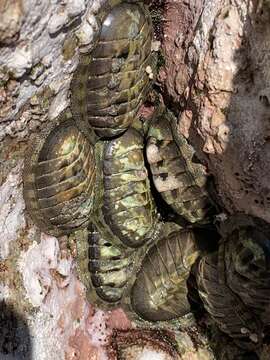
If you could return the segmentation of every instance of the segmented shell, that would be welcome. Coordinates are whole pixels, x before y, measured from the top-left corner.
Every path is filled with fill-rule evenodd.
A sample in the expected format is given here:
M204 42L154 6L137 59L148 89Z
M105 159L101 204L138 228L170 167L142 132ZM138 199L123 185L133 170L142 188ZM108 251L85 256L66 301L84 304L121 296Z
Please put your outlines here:
M208 193L206 189L207 177L201 164L195 163L193 161L194 152L181 134L177 133L176 124L172 114L167 111L165 111L152 122L149 128L146 152L148 161L150 166L154 184L157 190L165 201L175 210L175 212L182 216L187 220L193 223L205 220L211 208L211 204Z
M239 295L234 293L225 282L225 278L229 273L222 268L224 261L224 255L223 251L219 250L219 256L217 252L206 256L201 259L199 263L197 275L197 281L199 293L202 300L207 311L222 331L232 337L237 345L245 349L253 350L261 345L261 341L262 327L260 322L256 316L252 313L251 309L246 306L240 298Z
M116 306L121 299L123 294L124 288L131 275L134 266L136 254L133 249L128 249L120 245L116 245L109 239L104 239L94 224L90 224L88 230L87 237L78 237L76 240L78 252L78 257L77 261L79 266L79 273L82 281L87 289L87 297L89 301L107 309L111 307Z
M133 121L150 88L151 84L146 68L150 66L154 69L154 59L151 53L152 29L150 16L144 6L140 3L130 3L126 2L114 5L111 0L100 14L102 23L98 41L93 51L89 54L81 55L80 62L71 85L72 95L72 110L77 120L91 125L99 136L106 137L114 136L126 130Z
M229 240L225 245L225 254L227 282L229 286L242 300L261 320L266 325L270 325L270 304L269 306L270 293L270 238L263 232L253 227L246 227L235 231L229 236Z
M150 248L143 260L135 281L130 292L130 298L129 311L134 311L141 319L153 322L160 321L168 321L186 315L190 310L188 295L187 280L190 274L191 267L198 256L198 248L196 242L194 232L186 230L181 230L172 233L166 237L163 237Z
M95 177L95 162L94 158L93 147L85 136L77 127L72 118L70 112L65 112L51 124L48 125L37 137L28 150L25 157L25 164L23 177L24 183L24 198L27 209L35 223L44 231L54 235L58 235L68 233L75 229L86 226L89 219L89 215L92 209L93 197L93 192Z
M103 189L104 191L100 212L94 217L99 219L103 217L105 222L113 234L124 244L131 247L136 247L140 246L149 239L153 237L156 230L158 215L151 193L147 170L145 166L143 153L144 141L139 132L131 128L121 136L105 144L101 161L101 165L103 173Z

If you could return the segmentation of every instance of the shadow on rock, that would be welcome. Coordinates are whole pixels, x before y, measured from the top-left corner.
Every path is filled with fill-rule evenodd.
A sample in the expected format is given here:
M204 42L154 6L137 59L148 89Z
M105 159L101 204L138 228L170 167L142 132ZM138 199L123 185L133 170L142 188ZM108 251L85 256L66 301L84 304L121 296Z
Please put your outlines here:
M29 329L25 319L22 315L17 312L15 308L11 305L7 304L2 300L0 303L0 360L32 360L31 338Z

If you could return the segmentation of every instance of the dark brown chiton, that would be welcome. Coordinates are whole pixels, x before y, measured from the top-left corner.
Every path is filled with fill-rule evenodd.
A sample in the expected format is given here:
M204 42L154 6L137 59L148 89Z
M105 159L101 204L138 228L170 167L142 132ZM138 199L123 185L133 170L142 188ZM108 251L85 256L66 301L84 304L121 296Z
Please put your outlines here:
M140 269L136 275L135 280L131 288L129 297L125 299L125 306L129 313L135 312L139 319L152 322L169 321L184 316L190 312L190 306L188 298L188 292L187 281L191 272L191 268L198 257L199 253L198 246L194 231L181 229L176 231L175 230L163 238L163 236L153 245L148 250L141 263Z
M30 146L25 157L25 163L23 176L24 186L24 198L28 212L35 223L45 232L55 235L65 234L87 225L93 205L93 192L96 172L93 148L86 136L80 131L73 120L70 112L66 111L59 116L54 122L45 127Z
M249 307L245 305L241 298L241 294L233 292L225 280L229 275L230 269L224 269L224 257L226 256L222 250L219 250L219 253L215 252L202 258L199 263L197 274L197 283L200 296L208 313L222 331L232 337L237 346L244 349L251 350L256 350L261 346L262 338L262 324L257 316L253 313Z
M101 223L103 218L103 225L98 225L100 230L104 225L109 228L112 234L119 239L121 243L129 247L139 247L150 239L154 239L157 229L158 215L150 187L147 170L145 166L143 153L144 149L144 140L141 134L136 130L131 128L117 138L104 143L100 164L103 175L103 195L101 199L97 199L96 203L99 208L93 220Z
M151 52L152 30L151 20L148 12L142 3L112 1L108 1L100 13L101 28L96 45L90 54L82 54L71 85L72 96L71 103L73 113L79 123L89 124L100 137L111 137L119 134L126 130L134 120L138 111L144 100L151 86L151 80L146 70L148 66L154 68L154 58Z
M182 216L191 223L202 222L207 221L208 214L213 209L211 203L207 189L207 182L208 178L202 165L193 161L194 151L183 136L177 130L176 122L172 114L168 111L165 111L152 121L149 128L146 152L148 161L150 166L154 184L157 190L165 201L173 208L176 213Z
M128 249L123 246L115 244L111 239L107 240L102 236L94 224L90 223L87 232L83 237L79 236L76 238L77 248L77 261L79 268L79 275L87 290L87 297L90 302L94 303L102 308L107 309L114 307L121 301L124 289L132 273L133 268L136 261L136 255L133 249Z

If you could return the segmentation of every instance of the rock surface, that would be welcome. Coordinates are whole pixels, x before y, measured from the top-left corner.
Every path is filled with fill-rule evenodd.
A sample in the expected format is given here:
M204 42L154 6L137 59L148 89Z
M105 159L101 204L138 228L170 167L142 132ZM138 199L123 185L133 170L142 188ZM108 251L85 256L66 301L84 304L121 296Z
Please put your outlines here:
M175 111L179 116L180 130L196 148L207 167L210 174L214 176L220 200L223 204L224 210L230 213L241 211L270 221L270 180L269 101L269 51L270 31L269 18L270 14L268 2L215 0L206 2L195 0L187 2L166 0L163 31L164 35L163 49L165 58L165 65L160 72L160 80L170 101L173 102Z

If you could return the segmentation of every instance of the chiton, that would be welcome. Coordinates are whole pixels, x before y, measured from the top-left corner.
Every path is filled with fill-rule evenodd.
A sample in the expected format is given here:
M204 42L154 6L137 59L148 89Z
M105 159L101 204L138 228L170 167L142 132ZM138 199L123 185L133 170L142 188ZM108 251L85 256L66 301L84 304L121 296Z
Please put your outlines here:
M146 153L148 162L150 166L154 184L157 190L165 201L173 208L176 213L182 216L191 223L209 221L208 216L213 209L207 189L207 176L202 165L193 161L194 151L182 135L178 133L175 119L169 111L165 110L151 122L148 134Z
M72 94L71 101L72 111L78 122L90 125L100 137L111 137L119 134L126 130L134 120L138 111L144 100L151 86L151 80L146 70L148 66L154 69L155 58L151 52L152 28L150 15L142 3L109 1L99 14L101 26L96 44L91 53L81 54L79 64L72 81L71 88Z
M260 319L264 325L269 326L270 322L269 300L270 296L270 243L269 232L264 232L262 228L259 229L252 226L247 226L233 231L228 237L228 241L224 243L223 254L224 253L226 277L228 285L233 292L237 294L242 300Z
M124 298L123 305L131 315L135 313L138 319L151 322L169 321L184 316L190 312L190 306L188 296L188 290L187 281L190 275L192 266L199 255L199 251L195 232L185 229L179 229L179 227L173 224L170 232L166 235L163 233L155 243L144 252L144 256L141 262L140 268L130 285L128 294ZM167 223L165 226L169 227L172 223Z
M25 163L23 176L24 186L24 198L28 212L33 220L43 231L53 235L59 235L69 233L74 230L87 225L93 205L93 194L96 171L93 147L88 139L75 123L70 112L66 110L52 123L45 127L30 146L25 157Z
M133 128L131 128L119 137L107 142L103 141L99 166L103 175L102 184L102 194L101 198L95 200L98 207L93 220L100 223L99 228L108 227L113 235L124 245L135 248L154 238L157 231L158 213L151 192L148 174L144 161L144 140L141 134Z
M260 347L262 339L262 324L258 318L254 314L249 307L246 306L238 294L234 293L226 283L226 278L229 274L229 269L225 270L224 265L224 252L220 251L203 257L199 263L196 276L199 293L205 308L219 328L225 333L232 337L237 346L249 350L255 350Z
M87 232L84 236L78 236L76 239L78 256L77 261L79 268L79 275L87 290L87 297L90 302L96 304L102 308L108 309L118 305L122 297L124 289L132 273L136 259L136 254L134 249L129 249L123 246L115 244L111 238L106 239L101 234L96 225L90 222Z

